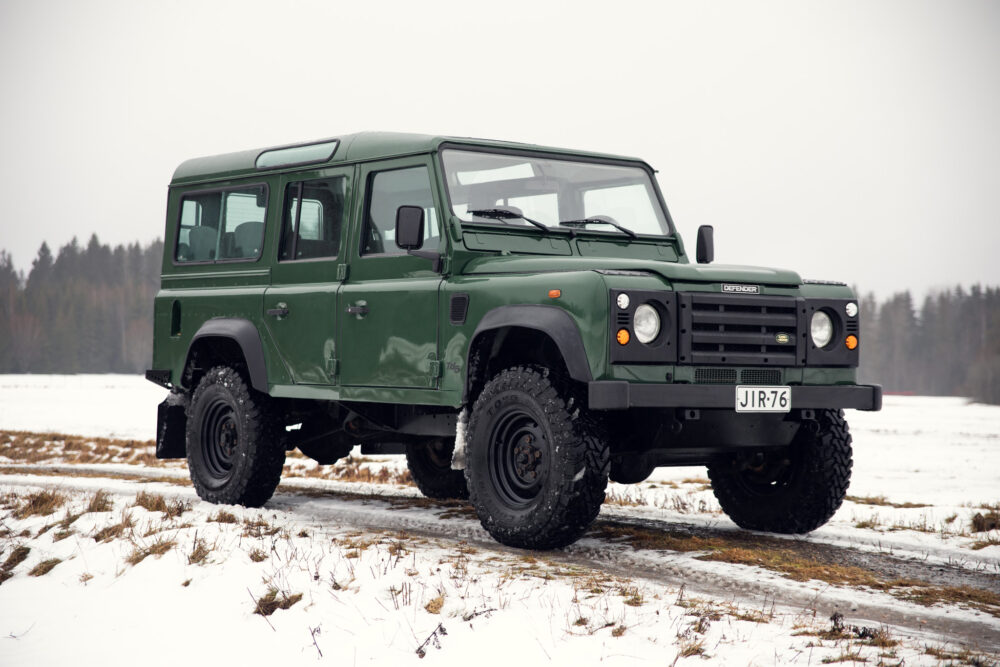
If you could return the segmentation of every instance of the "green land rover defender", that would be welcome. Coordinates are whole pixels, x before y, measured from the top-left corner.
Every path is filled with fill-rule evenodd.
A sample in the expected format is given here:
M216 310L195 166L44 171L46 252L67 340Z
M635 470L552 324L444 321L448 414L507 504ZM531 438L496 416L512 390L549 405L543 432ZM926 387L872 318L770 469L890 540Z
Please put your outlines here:
M853 465L851 439L842 409L879 410L881 388L856 383L860 339L858 300L844 283L804 280L789 270L713 265L712 228L699 228L695 263L691 263L648 164L637 159L505 142L403 134L361 133L316 142L188 160L177 168L169 188L161 289L156 297L152 381L171 390L158 412L157 457L186 458L197 494L211 502L261 506L276 490L287 451L296 448L321 464L332 464L360 445L362 453L404 454L418 489L432 498L469 498L485 529L504 545L541 549L560 547L579 538L599 513L607 482L638 483L659 466L705 465L722 509L744 529L803 534L824 524L841 505Z

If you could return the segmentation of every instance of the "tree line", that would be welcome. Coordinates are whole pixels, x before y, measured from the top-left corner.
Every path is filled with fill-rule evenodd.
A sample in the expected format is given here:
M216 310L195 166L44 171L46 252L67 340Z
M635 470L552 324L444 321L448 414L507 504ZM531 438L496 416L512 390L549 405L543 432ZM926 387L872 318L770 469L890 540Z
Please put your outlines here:
M46 243L42 244L27 276L15 270L9 252L0 252L0 373L71 373L140 372L149 367L152 347L153 299L158 289L163 243L158 240L144 246L137 243L112 247L101 243L95 234L83 248L75 238L54 256Z
M982 402L1000 404L1000 288L975 285L967 290L961 287L929 294L918 307L908 291L896 294L880 303L873 294L867 294L860 301L862 327L860 381L882 384L886 391L931 395L957 395L970 397Z
M149 367L152 350L152 303L158 287L163 245L159 239L143 247L138 243L109 247L93 235L83 248L76 239L60 248L55 256L44 242L26 277L16 270L8 253L0 250L0 373L65 373L140 372ZM898 293L880 302L871 292L859 300L862 316L860 381L881 383L886 391L931 395L961 395L1000 405L1000 288L976 286L967 289L960 287L928 295L918 307L909 292Z

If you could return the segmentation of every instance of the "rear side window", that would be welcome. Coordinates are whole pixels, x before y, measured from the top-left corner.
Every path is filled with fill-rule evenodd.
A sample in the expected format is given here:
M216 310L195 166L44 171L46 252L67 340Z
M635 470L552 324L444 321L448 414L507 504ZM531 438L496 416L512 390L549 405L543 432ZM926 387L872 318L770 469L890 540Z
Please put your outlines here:
M339 176L321 179L291 183L286 188L283 212L282 232L279 247L279 261L326 258L335 258L338 254L346 200L346 177Z
M181 214L175 256L176 262L210 262L232 260L250 260L259 258L263 244L267 203L267 188L262 185L243 188L194 193L183 197L181 204Z

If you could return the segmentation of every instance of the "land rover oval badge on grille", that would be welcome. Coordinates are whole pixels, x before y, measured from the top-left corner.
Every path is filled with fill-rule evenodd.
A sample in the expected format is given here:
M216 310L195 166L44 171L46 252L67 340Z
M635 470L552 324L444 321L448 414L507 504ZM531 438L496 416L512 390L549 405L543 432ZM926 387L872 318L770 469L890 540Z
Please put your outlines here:
M779 332L775 334L775 341L779 344L787 344L791 342L791 335L785 332Z
M722 286L722 293L729 293L759 294L760 290L759 285L731 284L724 284Z

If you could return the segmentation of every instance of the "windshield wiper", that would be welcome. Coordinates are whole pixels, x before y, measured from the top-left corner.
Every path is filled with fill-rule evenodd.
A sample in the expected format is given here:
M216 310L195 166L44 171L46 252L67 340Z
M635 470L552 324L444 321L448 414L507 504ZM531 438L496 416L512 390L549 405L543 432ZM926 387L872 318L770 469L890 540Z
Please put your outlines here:
M543 230L548 231L549 227L542 223L524 216L520 209L513 207L494 207L492 208L468 210L467 214L475 216L482 217L504 221L510 219L521 219Z
M600 215L577 220L560 221L558 225L572 227L584 227L589 224L603 224L612 226L624 233L632 238L638 238L637 234L631 230L619 224L612 218L608 216Z

